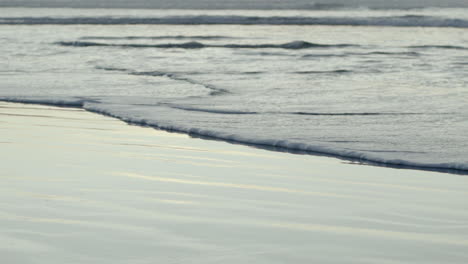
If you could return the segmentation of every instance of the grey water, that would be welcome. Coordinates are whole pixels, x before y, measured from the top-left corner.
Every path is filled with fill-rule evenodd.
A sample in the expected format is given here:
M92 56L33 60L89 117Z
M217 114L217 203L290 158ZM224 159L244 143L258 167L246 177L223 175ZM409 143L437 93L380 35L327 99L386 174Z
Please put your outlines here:
M253 8L246 10L232 10L228 4L212 10L199 9L204 6L199 3L184 9L135 9L67 8L88 6L62 6L58 8L31 8L33 2L23 2L26 7L0 8L0 99L10 101L75 106L116 117L126 121L159 128L236 142L325 154L392 165L416 166L422 168L468 170L468 10L455 1L448 1L445 6L427 1L429 7L413 9L416 2L408 1L404 9L384 8L380 1L362 1L353 6L327 6L314 4L299 11L299 1L293 2L284 10ZM8 1L1 1L0 6L11 6ZM44 7L55 5L43 0ZM118 8L123 2L112 2ZM256 3L268 5L268 0ZM131 8L139 7L137 2Z

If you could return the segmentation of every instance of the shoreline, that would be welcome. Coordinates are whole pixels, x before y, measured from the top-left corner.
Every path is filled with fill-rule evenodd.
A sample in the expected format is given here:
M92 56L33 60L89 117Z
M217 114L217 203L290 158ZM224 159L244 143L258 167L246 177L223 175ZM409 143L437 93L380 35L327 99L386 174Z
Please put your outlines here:
M261 149L270 151L287 153L297 155L307 155L323 157L334 158L349 162L355 164L380 167L386 168L416 170L461 175L461 176L468 175L468 169L448 168L438 166L420 165L410 165L408 161L398 160L393 162L383 161L378 161L371 159L359 157L360 158L337 154L324 151L323 152L311 150L306 150L298 148L292 148L281 146L275 146L266 144L254 143L238 140L214 136L210 136L195 132L189 132L176 129L170 129L156 125L134 121L124 118L102 111L87 109L84 107L83 103L68 103L70 102L57 103L37 102L25 100L18 100L0 99L0 103L4 102L31 105L39 105L64 108L73 108L83 110L95 114L117 119L128 124L146 128L147 127L158 130L174 133L178 133L201 139L224 142L232 144Z
M2 169L0 173L0 242L0 253L7 263L155 263L313 263L389 263L438 263L442 262L467 263L468 210L466 206L468 178L451 174L356 165L333 158L275 152L222 142L192 138L185 134L173 133L126 124L122 121L77 109L5 103L0 103L0 124Z

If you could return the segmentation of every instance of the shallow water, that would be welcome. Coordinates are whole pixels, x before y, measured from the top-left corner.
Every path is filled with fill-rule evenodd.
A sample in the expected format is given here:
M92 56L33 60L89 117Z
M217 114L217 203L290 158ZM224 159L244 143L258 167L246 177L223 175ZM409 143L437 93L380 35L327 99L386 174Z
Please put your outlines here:
M121 121L75 109L0 103L0 182L0 254L2 263L206 263L381 263L466 263L468 258L468 242L467 177L433 172L394 169L357 165L330 158L273 152L224 143L190 138L186 135L127 125Z
M316 152L389 164L468 170L468 111L466 107L468 100L468 33L468 12L464 9L297 11L207 11L181 10L24 9L3 9L0 42L2 49L0 56L0 99L76 106L117 117L127 121L161 128L240 142Z

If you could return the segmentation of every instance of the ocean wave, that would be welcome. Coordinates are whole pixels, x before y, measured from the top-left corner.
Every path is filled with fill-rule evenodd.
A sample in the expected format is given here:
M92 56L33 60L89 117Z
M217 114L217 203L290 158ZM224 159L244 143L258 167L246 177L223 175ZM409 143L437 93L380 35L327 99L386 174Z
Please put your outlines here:
M193 112L198 112L214 114L244 115L260 115L258 114L267 115L299 115L322 116L351 117L356 116L396 116L419 115L439 115L450 114L448 113L429 113L407 112L292 112L270 111L259 112L255 111L235 110L229 109L203 108L199 107L180 105L175 104L171 103L164 103L163 105L171 108L176 109Z
M168 78L175 81L180 81L188 83L195 85L201 86L210 91L209 94L211 96L215 96L225 94L229 94L230 92L228 90L213 86L214 85L207 84L185 77L181 76L180 73L169 72L159 71L136 71L128 69L122 68L112 67L108 67L96 66L95 68L100 70L111 71L124 72L130 75L141 76L167 77ZM183 73L186 74L200 74L197 72L192 72L190 73Z
M194 136L210 139L214 139L254 146L275 150L311 154L331 156L376 165L392 167L399 167L464 174L468 174L468 164L464 163L451 162L443 163L427 163L401 159L387 159L374 155L368 151L329 147L288 140L278 139L267 139L256 136L258 135L245 136L208 129L185 126L181 126L164 123L159 123L158 121L145 119L138 115L134 116L124 110L119 109L120 105L104 104L91 98L83 98L83 97L59 99L18 97L14 98L10 97L0 97L1 101L15 102L20 103L29 103L82 108L88 111L116 118L131 124L151 127L168 131L184 133ZM379 113L362 113L365 114L381 114ZM341 113L347 115L356 113Z
M321 44L304 41L295 41L282 44L206 44L198 42L171 43L155 44L130 44L108 43L77 41L61 41L54 43L61 46L82 47L109 47L132 48L173 48L190 49L213 48L221 48L244 49L264 49L268 48L275 49L273 48L284 49L301 49L324 48L338 48L355 47L359 45L347 44Z
M203 83L189 78L180 76L176 74L172 73L156 71L150 71L148 72L131 72L130 74L134 75L155 76L163 76L171 79L176 81L180 81L188 83L195 85L201 86L210 91L209 94L211 96L217 96L221 95L228 94L231 92L227 90L222 88L217 87L213 85Z
M171 72L167 72L156 70L158 71L137 71L129 69L116 67L96 66L95 65L95 69L107 71L125 72L131 75L152 76L162 77L163 76L169 77L185 75L201 75L208 74L205 72L193 71ZM220 72L224 74L235 75L256 75L268 73L263 71L225 71L227 72Z
M354 71L341 69L340 70L322 71L299 71L293 72L296 74L330 74L342 74L351 73Z
M262 16L242 16L232 15L230 16L202 15L196 16L178 16L156 17L50 17L4 17L0 18L0 24L7 24L14 25L18 24L33 25L70 25L83 24L106 25L124 25L128 24L133 25L139 24L186 25L203 25L220 24L243 25L340 25L363 26L382 26L405 27L445 27L468 28L468 20L464 19L439 17L435 16L414 15L371 17L323 17L299 16L295 17L279 16L264 17Z
M168 106L174 109L177 109L187 111L199 112L216 114L220 114L239 115L248 115L259 114L258 112L248 111L230 110L224 109L226 110L220 109L207 109L191 107L181 106L176 105L168 104Z
M422 49L446 49L463 50L468 50L468 47L461 46L447 45L421 45L417 46L410 46L407 48Z
M114 67L97 66L95 66L95 69L108 71L112 71L127 72L129 71L129 69Z
M254 146L265 147L269 149L294 152L298 151L308 154L314 154L331 156L351 160L356 160L360 162L383 166L415 168L424 170L441 171L447 171L453 173L468 174L468 164L455 162L439 163L430 163L418 162L401 159L387 159L360 151L321 146L317 145L280 139L268 139L257 137L256 135L246 136L223 132L207 129L159 123L157 121L147 120L124 114L115 114L112 108L108 108L100 104L91 104L86 105L85 109L89 111L117 118L129 123L139 125L148 126L168 131L185 133L194 136L199 136L209 139L214 139Z
M417 52L391 52L377 51L373 51L375 52L361 53L357 53L355 54L362 55L397 55L414 56L420 56L421 54Z
M168 35L166 36L86 36L80 37L80 39L85 40L166 40L164 39L181 40L191 39L202 40L211 40L230 39L234 39L234 37L224 36L199 36L177 35Z
M395 116L402 115L418 115L429 114L427 113L408 113L402 112L404 113L396 112L348 112L344 113L326 112L319 113L317 112L293 112L289 114L293 114L300 115L323 116L390 116L397 115Z
M306 54L301 57L304 58L313 58L318 57L316 58L327 57L338 57L359 56L379 55L384 56L403 56L416 57L421 56L421 53L413 51L392 52L390 51L374 51L370 52L350 52L340 53L322 54L324 53L318 54Z

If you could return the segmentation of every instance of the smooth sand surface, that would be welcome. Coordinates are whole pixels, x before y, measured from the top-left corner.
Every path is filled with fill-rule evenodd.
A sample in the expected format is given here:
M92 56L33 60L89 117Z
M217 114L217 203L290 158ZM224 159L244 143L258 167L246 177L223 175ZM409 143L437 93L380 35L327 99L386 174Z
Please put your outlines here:
M332 158L274 152L221 142L190 138L186 135L127 125L121 121L76 109L4 103L0 103L0 263L283 263L468 263L468 176L358 165Z

